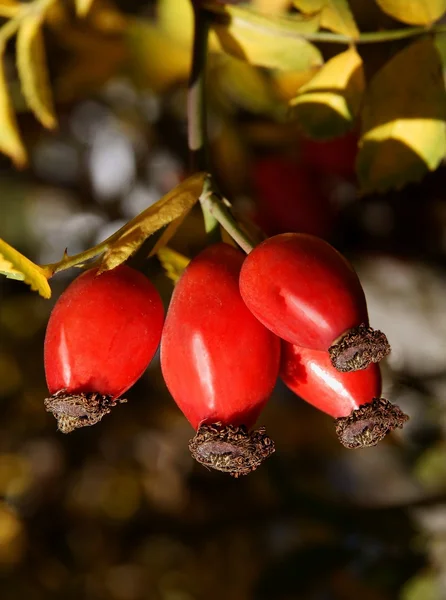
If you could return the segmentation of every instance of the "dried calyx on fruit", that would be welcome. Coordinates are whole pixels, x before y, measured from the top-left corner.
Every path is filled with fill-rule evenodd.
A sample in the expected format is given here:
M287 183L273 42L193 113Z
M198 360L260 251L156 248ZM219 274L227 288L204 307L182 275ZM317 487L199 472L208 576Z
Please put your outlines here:
M126 402L121 397L140 377L152 359L159 344L164 318L164 311L161 299L155 287L143 274L125 265L99 275L96 269L89 270L74 280L61 296L54 307L50 317L45 337L44 354L46 379L51 396L45 400L45 408L54 414L60 431L67 434L77 428L95 424L119 402Z
M203 465L228 473L235 477L246 474L256 469L264 459L274 452L274 445L262 429L250 431L270 396L278 375L281 342L253 316L243 302L239 292L238 279L244 256L241 252L226 244L217 244L207 248L191 262L176 285L166 319L161 342L161 368L167 386L177 404L197 432L189 446L194 458Z
M249 433L247 428L243 425L237 427L219 422L209 425L204 424L200 426L194 438L190 440L189 449L192 455L200 464L223 472L227 472L236 478L254 471L262 462L274 452L274 442L266 435L264 426Z
M336 419L336 432L341 443L348 448L363 448L375 445L394 429L402 427L409 418L399 408L380 396L382 383L379 365L373 364L363 370L347 373L337 371L332 365L327 353L300 347L283 342L280 376L286 385L301 398Z
M337 370L346 372L364 369L371 363L378 362L389 353L390 347L384 334L369 327L365 296L356 273L344 257L327 242L311 235L290 233L278 235L268 239L255 248L245 260L240 277L240 290L245 303L254 315L268 328L287 342L314 350L329 351L333 365Z

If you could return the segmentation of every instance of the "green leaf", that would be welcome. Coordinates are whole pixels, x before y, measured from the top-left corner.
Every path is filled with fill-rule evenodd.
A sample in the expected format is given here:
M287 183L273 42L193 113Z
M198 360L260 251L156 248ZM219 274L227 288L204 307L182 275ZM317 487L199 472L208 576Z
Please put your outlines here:
M163 227L180 218L191 209L198 200L203 187L205 173L197 173L187 179L127 224L114 236L103 257L100 267L101 272L114 268L128 259L143 243L148 237Z
M54 128L57 124L53 103L46 62L45 52L41 27L43 23L44 14L35 12L24 18L20 26L17 36L17 67L24 97L27 103L39 121L47 128Z
M319 50L301 36L317 31L319 24L319 17L297 17L265 16L238 6L224 5L217 16L214 12L212 28L215 32L224 51L236 57L255 65L286 70L303 70L319 67L323 62L322 56Z
M50 298L51 294L51 290L49 285L47 279L51 274L50 272L32 262L15 249L5 242L4 240L0 239L0 273L10 278L24 281L31 286L32 290L38 291L41 296L45 298Z
M16 167L23 168L27 163L27 155L18 128L17 120L14 112L7 85L4 61L3 57L5 47L2 43L0 46L0 151L10 157L13 161Z
M347 0L294 0L293 3L296 8L306 14L311 14L320 13L320 25L325 28L338 33L357 39L360 34Z
M75 0L75 4L77 15L80 17L85 17L89 11L92 5L94 0Z
M171 249L166 246L157 251L157 255L168 277L175 283L177 282L186 268L190 261L190 259L182 254Z
M420 180L427 172L436 169L446 153L446 95L440 58L433 41L425 39L410 45L396 55L380 70L372 81L367 91L362 116L362 135L357 162L358 177L364 191L384 191L390 188L399 188L407 183Z
M396 19L404 23L415 25L428 25L440 19L446 11L446 0L376 0L381 9L386 13Z
M365 84L362 60L356 50L352 48L330 59L313 78L299 89L299 93L290 103L294 108L294 113L298 119L301 127L306 134L315 139L328 139L342 135L351 129L355 118L359 111Z

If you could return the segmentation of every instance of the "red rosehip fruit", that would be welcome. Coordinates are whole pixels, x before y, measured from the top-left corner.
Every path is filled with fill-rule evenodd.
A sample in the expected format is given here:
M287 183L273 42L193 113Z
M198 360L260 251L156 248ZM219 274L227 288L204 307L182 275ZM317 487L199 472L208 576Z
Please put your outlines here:
M396 428L401 428L408 418L399 408L380 396L382 383L379 364L372 364L364 370L346 373L337 371L332 365L327 353L300 347L283 342L280 377L293 392L318 409L336 418L336 432L341 443L348 448L362 448L376 445L379 441Z
M52 397L45 399L46 409L54 414L60 431L67 434L77 428L96 424L118 402L126 402L120 398L140 377L154 356L160 341L164 318L164 308L159 294L151 282L141 273L125 265L121 265L98 276L96 268L82 274L72 282L58 300L53 309L47 327L44 348L44 359L47 384Z
M257 222L268 235L273 235L285 232L293 231L311 234L324 238L328 238L332 230L334 219L334 212L328 196L320 190L316 177L296 160L285 156L261 158L254 163L252 173L253 184L258 206Z
M346 259L327 242L319 238L304 234L290 233L274 236L264 241L247 256L242 268L240 278L240 289L243 300L254 315L268 328L281 338L293 344L312 349L329 351L334 367L341 371L351 371L365 368L372 362L379 362L390 350L385 334L368 327L368 317L365 297L357 275Z
M238 281L244 255L238 250L226 244L221 243L209 247L192 260L176 285L167 315L161 342L161 368L167 386L176 403L197 432L189 445L193 457L202 464L238 477L256 469L262 461L274 451L274 444L266 435L263 428L253 432L249 432L269 398L277 379L280 359L280 340L261 324L246 307L240 295Z
M325 141L317 141L306 138L302 139L301 146L302 160L309 167L319 170L321 174L338 176L347 179L355 179L355 164L358 151L358 143L359 139L357 133L348 133L346 135Z

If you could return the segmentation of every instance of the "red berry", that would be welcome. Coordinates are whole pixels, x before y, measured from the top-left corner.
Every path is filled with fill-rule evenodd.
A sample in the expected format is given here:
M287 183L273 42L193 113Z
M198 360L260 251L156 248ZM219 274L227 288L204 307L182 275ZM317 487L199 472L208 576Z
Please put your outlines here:
M350 179L355 179L355 163L358 150L358 137L356 133L349 133L347 135L322 142L303 138L301 149L303 162L310 167L318 170L323 174L328 174Z
M325 241L310 235L289 233L278 235L263 242L252 251L245 260L240 277L240 290L244 301L253 314L267 327L282 339L297 345L317 350L329 350L334 366L341 371L347 371L365 368L372 362L378 362L389 352L389 346L383 333L369 329L365 297L357 275L344 257Z
M256 194L258 209L257 221L264 231L270 235L291 231L313 234L324 238L329 236L333 223L333 208L327 196L321 192L318 183L308 170L295 160L283 156L271 157L256 161L253 168L253 182Z
M194 458L203 464L237 476L254 470L274 449L272 442L261 430L249 434L248 430L253 426L272 391L278 375L280 352L280 341L255 319L241 299L238 284L239 274L244 258L241 252L226 244L218 244L207 248L190 263L175 288L164 326L161 345L161 367L166 384L175 401L197 433L189 445Z
M332 365L328 353L296 346L283 342L282 347L281 378L289 388L307 402L336 419L336 431L342 444L349 448L359 448L375 445L395 428L402 427L408 418L400 409L381 397L381 375L379 365L373 364L363 370L347 373L337 371Z
M67 433L77 428L95 424L116 404L116 400L136 382L153 358L160 341L164 317L164 311L161 299L155 287L143 274L125 265L120 266L97 276L97 269L89 270L78 277L59 298L51 314L46 333L44 349L45 370L48 387L52 397L45 400L46 409L54 413L60 430Z

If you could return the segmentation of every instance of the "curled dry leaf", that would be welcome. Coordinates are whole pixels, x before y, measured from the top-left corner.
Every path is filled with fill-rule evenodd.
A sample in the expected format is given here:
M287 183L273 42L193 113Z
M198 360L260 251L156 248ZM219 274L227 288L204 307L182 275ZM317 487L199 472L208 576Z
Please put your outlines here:
M147 209L126 225L114 236L105 253L100 268L100 273L112 269L127 260L143 243L148 237L165 226L180 218L191 209L198 200L203 187L205 173L198 173L185 180L156 203ZM163 241L167 243L165 236Z

